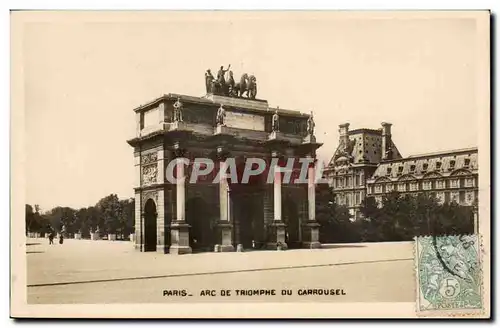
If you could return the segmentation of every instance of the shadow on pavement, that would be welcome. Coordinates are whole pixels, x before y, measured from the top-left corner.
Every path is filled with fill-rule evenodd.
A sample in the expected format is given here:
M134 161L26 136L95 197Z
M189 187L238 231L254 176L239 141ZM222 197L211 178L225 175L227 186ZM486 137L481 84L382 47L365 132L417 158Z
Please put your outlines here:
M366 245L350 244L339 244L335 245L331 244L322 244L320 249L326 249L345 248L361 248L366 247Z

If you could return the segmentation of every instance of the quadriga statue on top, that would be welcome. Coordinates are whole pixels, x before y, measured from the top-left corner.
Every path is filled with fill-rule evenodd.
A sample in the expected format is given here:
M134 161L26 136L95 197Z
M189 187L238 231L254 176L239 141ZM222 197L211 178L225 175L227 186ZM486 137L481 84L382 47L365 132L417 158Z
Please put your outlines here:
M251 99L255 99L257 94L257 85L255 75L249 75L246 73L242 74L239 82L235 83L233 73L230 69L230 64L226 70L222 65L217 73L217 77L215 79L209 68L206 72L205 75L206 92L209 94L219 95L233 97L245 97ZM226 72L228 76L226 81Z

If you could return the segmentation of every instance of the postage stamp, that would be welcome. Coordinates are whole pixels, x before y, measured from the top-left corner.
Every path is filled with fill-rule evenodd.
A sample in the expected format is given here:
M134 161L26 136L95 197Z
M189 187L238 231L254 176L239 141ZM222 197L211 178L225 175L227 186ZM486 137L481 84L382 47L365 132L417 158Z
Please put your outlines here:
M481 263L481 240L479 234L469 235L435 236L416 237L415 248L416 275L417 281L417 314L422 315L463 315L480 313L483 308L483 301Z

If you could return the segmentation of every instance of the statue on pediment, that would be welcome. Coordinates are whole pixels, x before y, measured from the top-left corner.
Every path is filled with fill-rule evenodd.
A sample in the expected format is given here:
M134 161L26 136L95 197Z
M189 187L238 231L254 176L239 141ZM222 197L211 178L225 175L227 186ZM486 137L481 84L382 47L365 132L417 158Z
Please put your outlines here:
M225 112L225 110L222 104L221 104L217 112L216 119L217 126L218 125L224 125L224 119L226 115Z
M307 133L310 135L314 135L314 132L315 124L313 116L313 112L311 110L311 113L307 121Z
M183 105L181 101L179 96L177 100L174 104L173 118L173 122L182 122L183 120L182 113Z
M275 111L275 112L272 117L272 131L275 132L279 132L279 122L278 107Z

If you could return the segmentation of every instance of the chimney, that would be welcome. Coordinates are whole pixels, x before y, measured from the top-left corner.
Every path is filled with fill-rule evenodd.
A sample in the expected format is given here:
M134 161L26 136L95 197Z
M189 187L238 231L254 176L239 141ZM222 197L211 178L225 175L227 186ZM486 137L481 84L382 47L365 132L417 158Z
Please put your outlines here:
M391 133L391 129L392 123L383 122L381 123L382 127L382 160L388 160L392 159L392 144Z
M349 139L348 133L349 131L349 123L339 124L340 143L343 144L344 148L344 150L347 148Z

